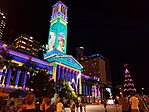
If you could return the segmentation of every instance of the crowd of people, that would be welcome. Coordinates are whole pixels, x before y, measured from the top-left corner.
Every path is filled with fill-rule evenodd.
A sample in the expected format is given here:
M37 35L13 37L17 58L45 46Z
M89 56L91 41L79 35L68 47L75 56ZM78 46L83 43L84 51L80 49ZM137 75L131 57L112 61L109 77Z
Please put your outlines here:
M11 98L9 102L8 102L7 98L2 98L0 103L0 112L66 112L64 105L65 107L65 100L61 98L56 94L55 94L53 98L50 98L47 96L41 98L41 102L39 103L38 101L39 105L38 107L37 104L37 100L35 96L32 92L29 92L24 99L21 104L16 104L16 101L15 103L14 98ZM79 100L74 99L70 102L70 103L69 107L71 112L76 112L74 111L79 109L77 108L80 108L80 112L82 112L83 109L82 109L84 105L83 104L83 103L77 101Z
M149 112L148 104L147 100L144 95L141 95L133 93L132 94L131 96L126 96L128 95L124 94L122 100L121 98L122 112Z
M38 109L37 107L37 103L35 95L31 92L29 92L26 96L24 100L22 100L22 104L18 106L15 106L16 104L15 105L16 101L15 103L14 98L9 99L12 101L8 102L9 101L5 99L7 98L2 98L0 101L1 101L0 104L0 112L65 112L65 110L62 99L59 97L58 96L53 99L52 99L48 97L44 97L43 96L42 101Z

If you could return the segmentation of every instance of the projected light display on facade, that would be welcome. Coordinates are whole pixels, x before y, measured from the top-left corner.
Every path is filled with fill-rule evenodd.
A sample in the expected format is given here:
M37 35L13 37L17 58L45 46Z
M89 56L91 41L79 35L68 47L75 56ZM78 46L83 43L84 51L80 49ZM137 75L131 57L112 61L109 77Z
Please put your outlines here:
M66 53L67 37L67 7L61 2L56 3L53 7L53 10L50 23L49 35L48 40L48 52L50 52L55 49L63 53Z
M17 65L20 67L25 66L29 64L35 68L38 69L43 69L47 71L51 76L50 78L54 80L56 88L55 89L56 92L60 90L58 80L63 79L71 84L72 87L78 95L82 95L82 98L87 102L93 102L92 97L96 98L100 98L100 91L99 89L101 82L93 78L92 80L92 77L82 73L83 66L72 56L66 54L67 50L66 48L67 46L67 23L68 25L67 10L68 8L60 1L59 0L52 8L52 14L51 18L50 25L48 40L47 44L48 44L47 52L44 55L44 60L41 60L32 56L13 50L8 47L7 47L2 43L0 43L0 54L1 54L5 51L12 57L11 63L19 64ZM24 71L18 69L14 74L13 69L10 68L6 71L4 66L0 72L0 80L3 75L5 77L1 83L0 81L0 87L7 88L12 88L17 89L28 90L29 88L27 84L26 83L29 78L30 80L30 75L34 75L27 69ZM14 75L15 79L14 77L12 83L11 80ZM7 73L3 74L5 70ZM3 49L7 49L5 50L3 51Z

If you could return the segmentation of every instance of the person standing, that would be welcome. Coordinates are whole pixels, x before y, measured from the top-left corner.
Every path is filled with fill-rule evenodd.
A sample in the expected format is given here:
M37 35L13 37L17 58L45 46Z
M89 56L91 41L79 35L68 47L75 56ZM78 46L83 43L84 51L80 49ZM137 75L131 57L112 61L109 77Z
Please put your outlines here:
M26 104L26 109L21 111L22 112L40 112L37 108L36 110L35 102L36 104L36 99L33 93L28 93L25 100Z
M46 97L47 98L44 98L41 105L40 106L40 110L44 112L55 112L55 107L53 103L51 103L51 99Z
M70 108L71 112L75 112L75 99L73 99L73 101L71 103Z
M127 94L124 94L121 102L122 108L122 112L129 112L129 101L127 96L125 95Z
M78 98L75 104L76 106L76 111L78 112L79 107L79 103Z
M63 99L59 98L59 101L56 106L56 112L65 112L65 109L63 105L62 100Z
M139 100L135 95L135 93L133 93L129 100L130 102L131 108L131 112L139 112Z

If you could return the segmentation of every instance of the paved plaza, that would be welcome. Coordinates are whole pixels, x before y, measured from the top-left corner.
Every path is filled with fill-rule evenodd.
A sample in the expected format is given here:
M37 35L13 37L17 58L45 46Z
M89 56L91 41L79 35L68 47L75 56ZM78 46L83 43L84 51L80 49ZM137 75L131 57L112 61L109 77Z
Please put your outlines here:
M87 105L86 108L86 112L101 112L105 112L105 110L103 106L104 105ZM107 112L123 112L121 110L121 106L117 107L114 105L108 105L107 108ZM68 108L66 108L66 112L70 112L70 109ZM78 111L76 110L77 111L75 112L80 112L79 108ZM83 108L83 112L85 112L84 110Z

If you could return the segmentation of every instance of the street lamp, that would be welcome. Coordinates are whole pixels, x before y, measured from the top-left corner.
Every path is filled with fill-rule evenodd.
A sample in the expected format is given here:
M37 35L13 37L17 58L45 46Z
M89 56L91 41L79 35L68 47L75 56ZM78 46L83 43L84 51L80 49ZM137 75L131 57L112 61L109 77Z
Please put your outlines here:
M144 93L144 88L141 88L142 92L142 95L144 95L144 94L143 91Z
M122 89L123 88L119 87L120 97L121 99L123 96Z

